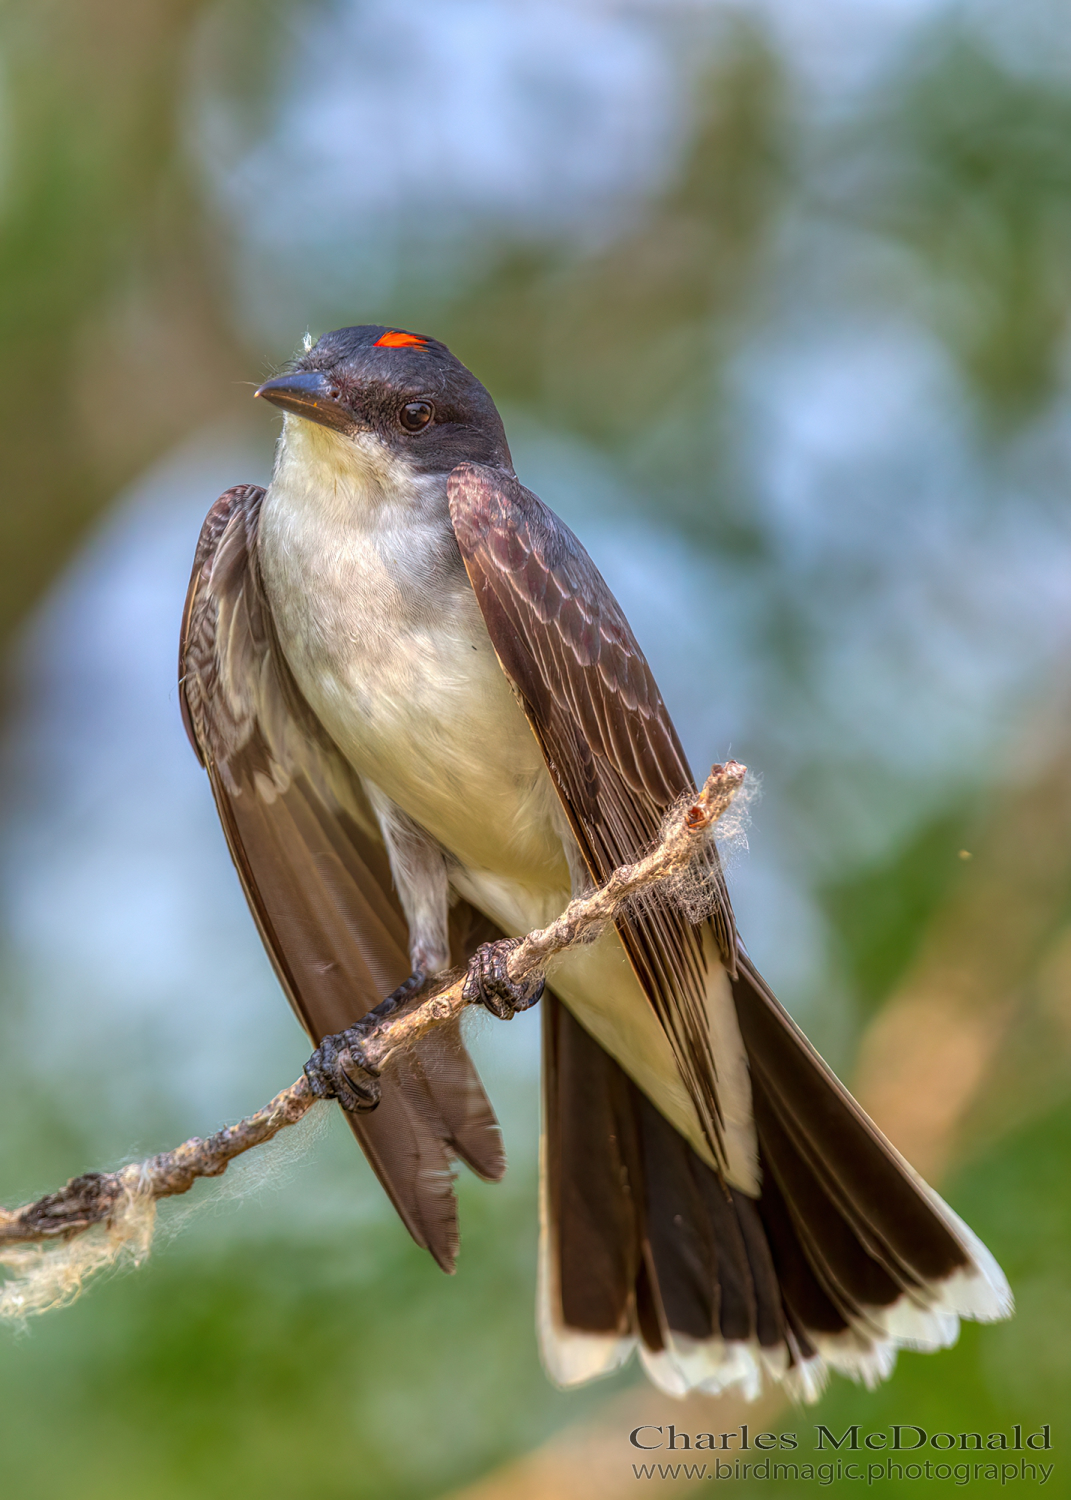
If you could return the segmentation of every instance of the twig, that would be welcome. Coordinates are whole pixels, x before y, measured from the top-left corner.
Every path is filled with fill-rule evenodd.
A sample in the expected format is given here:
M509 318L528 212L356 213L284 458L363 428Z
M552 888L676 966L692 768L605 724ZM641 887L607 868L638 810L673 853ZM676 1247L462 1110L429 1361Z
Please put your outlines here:
M15 1273L0 1286L0 1317L17 1318L63 1305L77 1296L87 1276L126 1259L138 1264L149 1252L157 1200L187 1192L198 1178L222 1175L233 1159L299 1121L318 1100L304 1074L261 1110L205 1139L194 1138L169 1151L111 1173L89 1173L70 1180L63 1189L14 1210L0 1210L0 1264ZM542 973L552 958L592 938L620 916L632 897L677 877L705 851L710 828L722 817L747 774L738 762L714 767L701 792L680 802L668 815L657 845L635 864L619 867L604 885L571 902L564 913L544 929L530 932L508 956L509 975L516 983ZM393 1054L461 1012L469 1002L464 995L467 971L408 1010L386 1017L362 1038L363 1061L379 1072Z
M745 779L746 767L734 761L715 766L699 794L677 805L665 821L659 843L637 863L617 868L604 885L573 901L548 927L530 932L510 954L507 965L510 977L516 983L541 973L554 956L589 941L610 924L634 896L677 875L694 861L704 836L723 815ZM408 1045L464 1009L467 971L413 1009L383 1022L362 1041L364 1058L379 1071L394 1051Z

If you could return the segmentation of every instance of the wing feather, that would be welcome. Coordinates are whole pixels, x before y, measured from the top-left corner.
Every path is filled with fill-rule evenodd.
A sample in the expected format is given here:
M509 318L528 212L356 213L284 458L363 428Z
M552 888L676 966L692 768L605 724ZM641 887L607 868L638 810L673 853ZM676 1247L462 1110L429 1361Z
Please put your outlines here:
M654 842L668 806L695 786L684 753L649 667L615 598L577 539L545 505L505 470L465 463L451 473L448 492L455 535L499 660L522 701L593 879L603 881L617 865L636 859ZM621 940L648 997L666 1031L715 1159L724 1163L723 1127L705 1005L706 968L701 935L669 902L655 895L618 924ZM735 973L736 943L730 903L718 871L718 904L712 923L726 968Z
M262 489L241 485L225 493L208 514L198 543L183 621L179 669L182 712L195 751L205 765L234 862L265 945L286 994L313 1042L347 1028L409 974L407 924L392 887L387 853L359 782L301 695L279 648L259 573L256 544ZM450 1270L459 1238L450 1173L456 1155L487 1179L496 1179L504 1169L500 1132L457 1027L444 1027L388 1066L379 1109L363 1117L346 1117L412 1236ZM460 959L470 947L458 912L452 925Z

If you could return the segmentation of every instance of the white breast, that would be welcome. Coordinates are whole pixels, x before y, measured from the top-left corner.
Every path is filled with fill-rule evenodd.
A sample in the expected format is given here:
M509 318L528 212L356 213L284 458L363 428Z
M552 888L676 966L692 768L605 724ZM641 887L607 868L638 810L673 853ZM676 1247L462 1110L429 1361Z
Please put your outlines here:
M357 441L288 417L272 483L263 504L258 544L265 583L283 650L305 696L349 761L465 864L559 888L564 858L554 827L557 801L540 749L497 661L450 528L444 481L419 476L396 460L373 436Z

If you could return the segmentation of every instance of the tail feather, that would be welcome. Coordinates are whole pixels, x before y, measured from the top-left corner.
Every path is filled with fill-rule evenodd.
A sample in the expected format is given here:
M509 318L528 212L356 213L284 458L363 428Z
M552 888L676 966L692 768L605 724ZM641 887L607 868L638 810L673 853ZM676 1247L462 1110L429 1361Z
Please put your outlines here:
M658 1292L661 1328L699 1340L719 1337L728 1341L742 1341L757 1336L759 1286L776 1290L767 1251L760 1271L770 1270L757 1285L738 1212L738 1195L702 1163L694 1151L681 1152L676 1145L681 1138L639 1091L634 1102L639 1124L640 1152L636 1165L642 1175L644 1223L652 1281ZM781 1339L779 1322L767 1319L775 1343Z
M754 1398L768 1380L783 1382L798 1398L816 1400L830 1367L871 1385L890 1374L899 1346L933 1350L955 1341L961 1315L986 1320L1008 1315L1012 1303L1003 1275L981 1243L893 1149L800 1033L745 957L732 989L749 1062L761 1179L757 1198L723 1182L553 994L545 997L545 1106L540 1324L544 1360L551 1376L566 1386L616 1369L636 1347L651 1378L667 1392L738 1390Z
M806 1181L816 1184L870 1252L887 1263L898 1281L944 1279L967 1264L968 1254L918 1189L918 1180L807 1041L747 959L742 957L733 989L738 1018L749 1060L753 1093L762 1097L766 1107L760 1122L758 1102L755 1106L759 1132L767 1131L766 1151L775 1165L779 1158L773 1143L775 1116L796 1155L809 1169ZM790 1204L805 1182L786 1165Z

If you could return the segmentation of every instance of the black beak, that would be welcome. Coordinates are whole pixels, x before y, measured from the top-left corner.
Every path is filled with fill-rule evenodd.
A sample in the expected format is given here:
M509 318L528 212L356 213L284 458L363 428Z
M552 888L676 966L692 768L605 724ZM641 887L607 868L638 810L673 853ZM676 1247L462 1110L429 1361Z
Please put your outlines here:
M277 377L262 384L255 392L255 397L262 397L285 410L325 426L341 431L352 432L358 424L353 413L343 402L340 386L328 376L320 372L303 373L299 372Z

